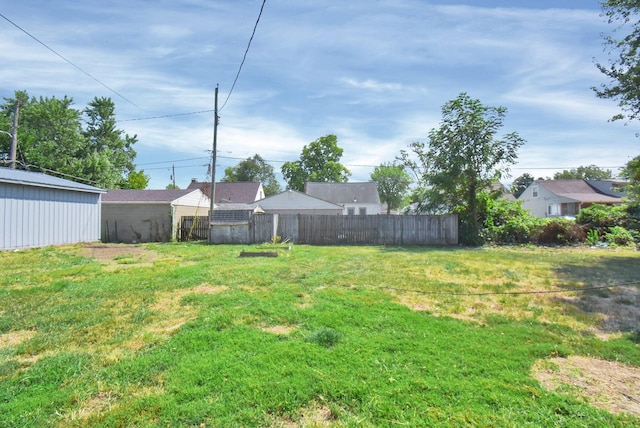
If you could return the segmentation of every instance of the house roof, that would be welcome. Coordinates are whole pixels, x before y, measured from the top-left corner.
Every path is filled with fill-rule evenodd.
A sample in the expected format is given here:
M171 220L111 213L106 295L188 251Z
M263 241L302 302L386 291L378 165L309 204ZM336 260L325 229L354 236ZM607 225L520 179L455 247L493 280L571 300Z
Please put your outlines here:
M615 197L621 198L627 196L627 193L622 189L626 183L621 181L607 180L586 180L587 184L592 187L597 191L604 194Z
M105 191L99 188L41 173L0 167L0 182L38 187L42 187L92 193L104 193Z
M589 185L585 180L537 180L533 182L543 186L549 191L559 196L565 197L579 202L596 203L618 203L622 202L621 198L607 195L600 193L594 188Z
M107 203L112 202L135 203L170 203L182 197L197 191L197 189L178 189L156 190L142 190L120 189L111 189L113 190L108 190L106 194L102 196L102 201Z
M336 204L351 204L355 203L366 204L380 204L380 200L377 188L377 184L373 182L328 183L324 182L305 182L305 194Z
M293 190L287 190L278 194L270 196L255 203L260 205L264 210L287 209L312 210L336 210L342 212L343 208L342 206Z
M262 183L258 182L216 182L215 189L216 203L250 203L257 200ZM188 189L201 189L206 195L210 196L211 192L210 188L211 182L199 182L193 179L187 188Z

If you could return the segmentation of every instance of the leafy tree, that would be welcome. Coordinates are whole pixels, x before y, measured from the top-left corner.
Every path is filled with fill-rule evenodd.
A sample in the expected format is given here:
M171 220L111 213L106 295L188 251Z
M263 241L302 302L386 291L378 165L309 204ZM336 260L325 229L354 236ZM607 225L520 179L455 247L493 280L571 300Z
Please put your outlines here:
M149 176L144 173L144 169L139 171L130 172L125 183L121 184L123 189L137 189L141 190L147 188L150 178Z
M167 191L168 190L172 190L175 189L175 190L179 189L179 186L172 183L171 183L166 186Z
M268 196L280 193L281 189L275 175L273 167L266 162L260 155L256 154L255 155L242 161L236 167L229 167L225 169L225 175L222 180L224 182L262 182L266 197Z
M83 134L86 138L86 143L79 154L86 160L83 165L82 172L84 177L99 184L99 186L107 188L126 187L130 184L129 175L135 171L134 161L136 153L132 146L138 141L136 136L131 137L116 128L115 111L115 105L111 99L95 97L84 111L86 118L86 128ZM139 174L137 178L142 178Z
M640 52L637 48L640 44L640 22L637 17L640 11L640 0L607 0L602 2L602 9L610 24L616 24L617 26L613 33L619 33L620 37L605 36L604 43L606 49L611 54L609 64L596 63L597 68L611 80L608 84L603 84L598 88L593 88L598 97L617 100L622 113L616 115L611 119L616 120L625 118L636 119L640 117L640 78Z
M37 169L52 173L57 173L74 180L83 181L102 188L115 188L133 186L141 186L144 174L131 177L134 181L130 182L130 175L135 172L134 159L136 154L132 147L137 137L131 137L116 129L115 106L109 98L95 98L85 110L81 111L73 107L73 99L68 97L60 98L30 98L25 91L16 91L13 99L5 98L5 104L0 106L0 115L7 119L12 115L15 102L19 101L20 107L18 138L18 161L25 169ZM0 139L0 152L7 152L6 139Z
M344 150L337 145L337 136L330 134L313 141L308 145L304 146L299 160L292 162L285 162L281 168L284 177L287 184L288 188L300 191L304 191L304 183L307 181L320 182L347 182L350 173L348 169L339 162Z
M604 170L600 168L595 165L590 165L588 166L581 166L576 169L564 170L560 173L556 173L553 178L556 180L567 180L576 179L591 180L595 180L612 179L612 170Z
M407 202L407 194L411 181L411 177L405 170L403 165L391 164L382 164L375 168L370 177L372 181L376 182L381 202L387 203L387 215L389 215L392 209L397 209Z
M525 173L515 179L511 186L510 190L514 197L518 198L524 191L534 180L533 176L527 173Z
M636 157L630 160L622 171L622 176L629 181L625 189L630 198L637 203L640 203L640 156L636 156Z
M402 150L401 157L407 166L415 170L421 181L422 191L427 200L418 208L423 210L450 211L458 212L460 217L462 242L471 245L479 245L482 241L480 232L482 219L478 198L480 193L488 190L503 174L508 173L508 166L517 160L517 149L525 142L515 131L498 138L497 134L503 124L507 108L484 106L479 100L470 98L466 93L461 93L457 98L446 103L442 108L443 119L439 128L430 131L428 147L421 143L410 144L410 153ZM413 154L417 160L412 159Z

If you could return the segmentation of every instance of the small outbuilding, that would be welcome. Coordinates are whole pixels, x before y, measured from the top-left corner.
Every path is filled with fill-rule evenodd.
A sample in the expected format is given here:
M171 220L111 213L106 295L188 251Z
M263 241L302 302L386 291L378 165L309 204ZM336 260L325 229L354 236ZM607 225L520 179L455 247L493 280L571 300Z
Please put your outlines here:
M101 195L106 191L95 187L41 173L12 169L0 167L0 250L11 250L99 241L100 235Z
M209 216L210 200L200 189L169 189L167 190L110 190L104 195L102 205L102 241L107 242L130 243L145 242L166 242L177 238L181 216Z

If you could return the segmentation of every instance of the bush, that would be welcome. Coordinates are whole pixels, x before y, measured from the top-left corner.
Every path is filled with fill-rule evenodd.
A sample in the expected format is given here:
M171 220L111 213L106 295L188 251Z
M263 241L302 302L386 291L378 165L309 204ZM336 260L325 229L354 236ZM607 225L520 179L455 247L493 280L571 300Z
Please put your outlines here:
M634 237L637 237L637 233L635 234L628 230L620 226L615 226L608 229L604 236L606 242L612 245L623 246L632 245L635 241Z
M626 206L611 206L595 204L594 205L581 209L576 217L576 224L588 226L591 229L598 229L616 226L622 224L628 216L626 209Z
M580 243L585 241L586 237L586 231L573 220L558 218L552 219L547 219L540 224L532 233L532 242L536 244L555 245L563 245Z
M482 233L483 241L499 244L512 244L529 243L531 235L531 231L542 221L528 214L530 213L521 207L521 201L509 201L502 199L488 199L484 201L485 216Z

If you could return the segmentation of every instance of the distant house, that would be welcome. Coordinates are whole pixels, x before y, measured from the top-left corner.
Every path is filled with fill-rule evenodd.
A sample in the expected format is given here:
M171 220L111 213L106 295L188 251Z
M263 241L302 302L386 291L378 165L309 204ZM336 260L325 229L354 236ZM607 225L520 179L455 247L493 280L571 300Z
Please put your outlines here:
M382 213L382 207L378 192L376 182L331 183L319 182L305 182L305 194L333 203L342 207L344 215L376 215Z
M623 193L614 193L614 186L611 181L609 185L601 181L573 180L536 180L530 184L518 198L522 202L522 206L535 216L540 218L551 217L575 216L581 209L594 204L614 205L622 203Z
M262 183L258 182L216 182L215 187L215 204L240 203L251 203L265 198L265 195ZM200 189L207 196L211 196L211 182L200 182L193 179L187 188L188 190Z
M210 200L200 189L171 189L169 190L109 190L104 196L102 202L102 239L106 242L120 242L124 243L145 242L165 242L176 238L181 216L209 216Z
M259 206L266 214L303 214L326 215L341 215L343 212L343 207L339 205L318 198L293 190L288 190L268 197L249 205L254 206Z
M101 196L105 191L95 187L44 174L0 167L0 250L10 250L85 242L100 241L100 208Z

